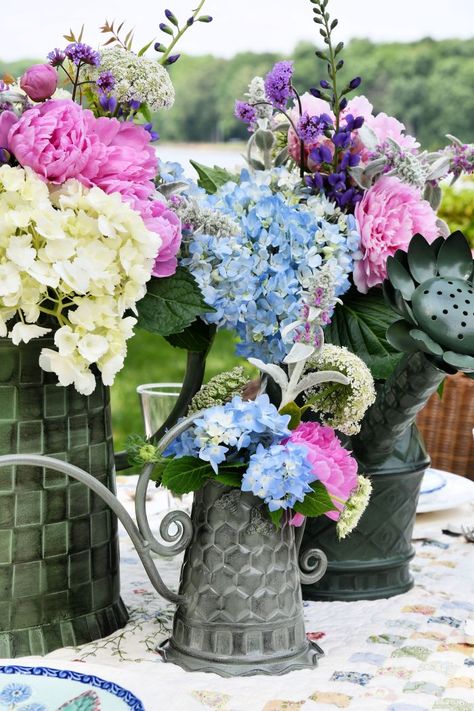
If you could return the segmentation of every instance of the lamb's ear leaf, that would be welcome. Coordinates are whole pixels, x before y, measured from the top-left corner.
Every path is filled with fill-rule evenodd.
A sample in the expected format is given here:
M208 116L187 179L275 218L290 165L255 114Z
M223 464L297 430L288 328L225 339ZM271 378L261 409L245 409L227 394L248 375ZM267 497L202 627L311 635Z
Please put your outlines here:
M272 364L265 364L262 360L255 358L249 358L248 361L262 372L270 376L279 386L283 392L287 389L288 385L288 379L286 374L283 369L276 365Z

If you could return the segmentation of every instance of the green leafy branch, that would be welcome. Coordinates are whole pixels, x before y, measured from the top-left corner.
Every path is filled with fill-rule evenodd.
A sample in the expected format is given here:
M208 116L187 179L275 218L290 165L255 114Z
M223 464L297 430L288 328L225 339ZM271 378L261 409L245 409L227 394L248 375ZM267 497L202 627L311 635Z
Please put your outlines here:
M165 34L172 38L168 46L160 42L155 43L154 49L163 55L160 60L160 64L165 65L173 64L179 58L180 54L174 55L171 54L177 44L185 33L195 22L208 23L212 22L213 18L209 15L199 15L206 0L200 0L198 7L194 10L192 14L180 28L178 18L169 10L165 10L165 16L169 23L160 23L160 30Z

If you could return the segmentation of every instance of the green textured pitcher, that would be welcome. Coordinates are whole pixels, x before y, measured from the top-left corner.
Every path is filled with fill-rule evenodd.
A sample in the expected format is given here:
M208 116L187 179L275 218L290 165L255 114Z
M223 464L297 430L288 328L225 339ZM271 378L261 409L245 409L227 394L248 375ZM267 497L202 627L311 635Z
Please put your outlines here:
M82 644L107 635L127 623L127 613L119 593L119 557L116 518L107 506L83 485L59 473L39 468L17 466L0 469L0 656L7 657L47 653L59 647ZM38 339L15 347L9 339L0 339L0 454L25 453L46 454L76 465L88 471L110 489L115 490L115 476L109 392L99 378L95 392L89 397L80 395L73 387L60 387L54 374L45 373L38 365L41 348L54 345L50 339Z

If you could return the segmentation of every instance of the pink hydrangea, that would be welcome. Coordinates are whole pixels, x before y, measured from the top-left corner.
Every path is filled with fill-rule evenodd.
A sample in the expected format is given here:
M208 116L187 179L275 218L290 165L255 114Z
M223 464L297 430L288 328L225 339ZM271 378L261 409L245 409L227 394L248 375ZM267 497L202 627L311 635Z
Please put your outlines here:
M160 250L155 260L152 275L156 277L163 277L170 276L175 273L177 266L177 254L182 240L181 222L178 216L163 202L156 200L134 201L133 206L141 215L147 228L151 231L156 233L161 237L162 243Z
M304 445L308 451L308 459L313 466L314 478L320 481L327 489L330 495L343 501L334 500L334 505L338 510L326 512L326 516L333 520L338 520L344 506L343 502L347 500L352 492L357 487L358 481L357 475L358 469L357 462L343 446L332 428L323 426L314 422L306 422L300 424L291 434L289 441ZM300 526L305 518L300 514L295 514L290 522L293 526Z
M88 186L96 185L108 194L116 192L131 200L145 200L155 191L153 181L158 171L158 160L154 149L150 144L150 134L141 126L128 122L123 122L105 117L95 118L89 111L87 118L87 129L92 148L87 161L77 178Z
M11 128L8 135L9 148L21 165L32 168L39 176L50 182L60 184L71 178L77 177L86 165L91 155L91 140L88 129L88 116L93 117L91 112L85 111L77 104L71 100L51 100L27 110Z
M368 289L382 283L386 276L386 262L388 257L393 255L398 249L406 250L414 234L420 233L431 243L439 234L435 213L427 201L422 198L419 190L415 187L401 182L398 178L385 176L379 179L365 194L356 207L355 214L361 236L360 255L355 261L353 279L360 293L367 293Z

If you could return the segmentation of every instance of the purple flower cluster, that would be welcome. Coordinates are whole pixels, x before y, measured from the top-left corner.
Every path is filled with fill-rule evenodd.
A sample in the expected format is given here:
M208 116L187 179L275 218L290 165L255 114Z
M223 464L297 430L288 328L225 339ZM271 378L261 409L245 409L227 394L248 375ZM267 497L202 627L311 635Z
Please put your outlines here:
M289 99L293 92L292 86L293 68L293 63L290 61L282 61L276 63L272 69L267 75L265 79L265 91L269 101L277 108L282 110L286 109Z
M56 48L47 54L47 58L50 64L54 67L60 66L64 61L66 57L66 54L64 50Z
M333 150L327 144L321 144L310 151L309 157L312 162L318 166L320 170L305 178L306 184L317 193L322 191L340 207L350 211L362 197L362 190L354 185L350 173L350 169L358 165L361 159L360 153L361 148L353 133L362 127L364 121L363 117L354 117L351 113L344 117L344 124L334 131L330 139L333 145ZM312 117L320 120L325 114L320 117Z
M319 116L311 116L305 111L300 118L297 125L297 133L302 140L308 143L313 143L317 141L318 137L322 135L326 130L334 124L330 116L324 113Z
M108 93L112 91L115 86L116 82L114 75L109 71L103 71L99 76L96 83L97 86L101 92Z
M235 103L234 114L236 118L250 126L250 131L254 125L255 126L257 119L256 111L255 108L246 102L238 100Z
M457 177L464 173L469 175L474 173L474 149L472 145L462 144L464 145L453 144L450 148L452 155L450 166L450 172L456 177Z
M77 66L81 64L87 64L95 66L100 66L100 54L87 44L80 42L73 42L68 45L64 51L66 57L72 61Z

